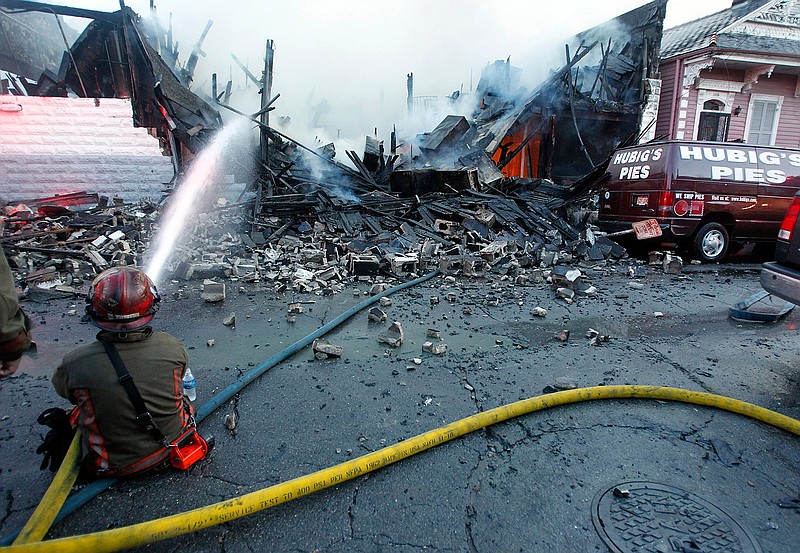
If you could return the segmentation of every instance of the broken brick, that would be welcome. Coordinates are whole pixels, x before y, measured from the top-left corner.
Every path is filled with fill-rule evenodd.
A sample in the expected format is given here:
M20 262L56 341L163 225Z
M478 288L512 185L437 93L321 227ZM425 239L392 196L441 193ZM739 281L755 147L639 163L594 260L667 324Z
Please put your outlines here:
M320 353L328 357L341 357L343 353L343 347L336 345L330 343L324 340L317 339L312 342L312 350L316 353Z
M389 329L378 337L379 342L388 344L393 347L398 347L403 344L404 334L401 324L396 321L390 325Z
M387 319L387 314L382 310L376 307L374 307L369 310L368 314L368 318L370 321L381 322L385 322Z

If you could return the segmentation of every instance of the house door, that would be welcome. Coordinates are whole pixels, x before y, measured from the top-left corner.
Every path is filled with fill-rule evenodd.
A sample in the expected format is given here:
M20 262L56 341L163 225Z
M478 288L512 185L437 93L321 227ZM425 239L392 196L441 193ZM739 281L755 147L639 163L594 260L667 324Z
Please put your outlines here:
M701 141L726 141L728 136L728 131L730 119L730 114L721 112L724 107L723 103L716 100L709 100L703 104L703 110L700 114L698 128L697 139Z
M776 116L778 109L778 102L774 101L760 100L754 100L751 109L751 113L750 128L747 143L757 145L772 145L776 121Z

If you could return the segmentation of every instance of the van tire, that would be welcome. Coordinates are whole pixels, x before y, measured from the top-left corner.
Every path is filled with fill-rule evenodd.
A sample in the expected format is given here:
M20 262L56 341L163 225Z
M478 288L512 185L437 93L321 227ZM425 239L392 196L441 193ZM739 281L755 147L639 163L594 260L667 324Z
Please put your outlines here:
M709 222L702 226L695 235L693 243L693 250L696 258L705 263L712 263L720 261L726 255L730 245L730 240L729 233L723 225L715 222Z

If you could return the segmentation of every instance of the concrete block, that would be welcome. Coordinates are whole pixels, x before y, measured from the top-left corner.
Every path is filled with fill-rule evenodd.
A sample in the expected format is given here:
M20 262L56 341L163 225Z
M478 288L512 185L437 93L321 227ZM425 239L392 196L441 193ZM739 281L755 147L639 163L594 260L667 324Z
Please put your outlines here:
M440 219L436 219L434 222L434 230L446 236L450 236L455 232L458 227L457 223L448 220Z
M568 288L561 287L556 290L556 296L561 299L565 300L568 303L572 303L575 293L574 291Z
M422 351L430 353L434 355L439 355L444 354L447 350L447 345L444 343L438 343L438 344L428 341L423 343L422 347Z
M341 277L335 267L331 266L319 271L315 272L315 278L324 282L328 282L330 280L340 280Z
M347 263L348 270L351 274L359 276L374 275L378 274L379 270L379 261L376 255L366 255L350 254Z
M683 264L682 258L676 255L670 253L666 253L664 257L662 264L663 269L664 273L669 274L679 274L682 272Z
M583 296L592 297L596 297L598 294L598 289L594 286L587 283L579 282L572 288L575 293Z
M292 278L296 280L300 280L309 281L315 279L315 273L311 271L299 267L295 269Z
M480 257L491 263L508 254L508 243L506 242L497 241L482 248L479 252Z
M555 379L554 387L559 390L566 390L573 389L577 388L577 380L571 377L559 377Z
M371 286L369 291L369 295L374 296L379 294L383 292L389 288L389 285L385 283L376 283Z
M443 256L439 258L439 268L442 273L446 275L458 275L463 269L464 258L459 255L457 256Z
M566 342L569 338L570 333L568 329L564 329L562 330L557 332L553 335L554 339L556 339L563 342Z
M564 265L559 265L554 267L550 274L552 288L562 287L573 288L576 282L582 276L582 272L578 269L571 268Z
M664 260L667 252L659 251L650 251L648 254L648 265L663 265Z
M400 275L415 274L419 272L419 258L415 255L394 255L391 260L391 264L392 270L395 274Z
M217 302L224 301L226 297L226 288L225 283L214 281L206 278L203 283L203 291L201 294L201 298L207 302Z
M489 268L485 260L478 258L473 258L465 258L463 264L463 274L468 277L475 277L479 278L484 277Z

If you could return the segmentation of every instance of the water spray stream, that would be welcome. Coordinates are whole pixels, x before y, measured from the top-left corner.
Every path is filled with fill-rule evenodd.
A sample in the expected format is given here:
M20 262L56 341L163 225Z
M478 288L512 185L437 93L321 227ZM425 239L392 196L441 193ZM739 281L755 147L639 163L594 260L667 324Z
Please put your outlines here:
M169 199L167 208L162 217L162 224L154 239L155 250L144 272L158 285L159 278L166 262L173 250L178 239L181 235L188 217L193 213L199 199L219 181L220 176L218 171L223 152L235 139L249 127L247 120L237 120L224 127L195 159L189 170Z

